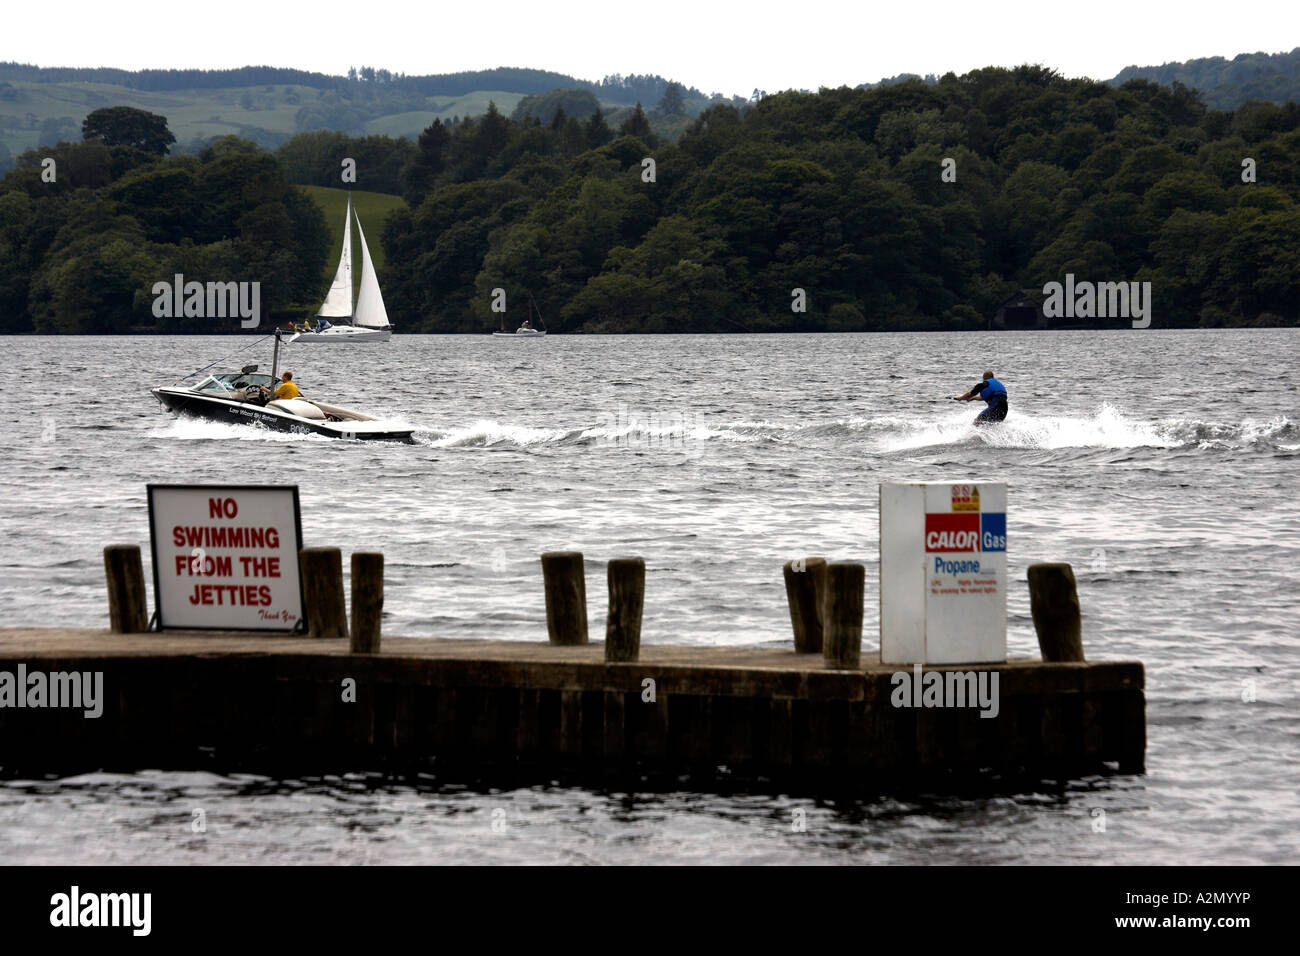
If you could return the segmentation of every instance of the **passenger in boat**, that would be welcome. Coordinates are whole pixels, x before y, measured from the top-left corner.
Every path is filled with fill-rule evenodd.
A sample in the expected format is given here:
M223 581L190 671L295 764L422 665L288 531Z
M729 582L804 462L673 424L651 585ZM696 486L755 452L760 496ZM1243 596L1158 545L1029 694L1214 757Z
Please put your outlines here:
M520 328L528 330L533 330L533 326L531 324L531 318L526 318Z

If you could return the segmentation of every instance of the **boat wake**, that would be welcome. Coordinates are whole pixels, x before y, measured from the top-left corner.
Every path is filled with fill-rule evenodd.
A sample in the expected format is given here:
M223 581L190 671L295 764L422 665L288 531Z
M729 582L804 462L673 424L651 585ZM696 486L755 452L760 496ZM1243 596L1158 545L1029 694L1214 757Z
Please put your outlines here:
M753 423L739 423L732 425L706 426L697 417L678 415L601 424L589 427L541 428L479 420L467 426L421 436L427 444L437 447L499 447L574 446L581 445L604 446L671 447L712 440L746 442L767 440L770 436L744 427Z
M1300 426L1284 417L1228 424L1179 419L1140 421L1126 416L1114 406L1104 402L1093 416L1038 416L1015 413L997 427L975 427L966 412L938 423L915 420L896 424L875 440L881 452L898 452L950 445L960 445L1049 450L1154 448L1158 449L1211 448L1235 449L1255 447L1280 450L1294 450L1295 446L1286 444L1300 439Z
M490 420L479 420L467 426L456 428L443 432L421 432L416 435L424 443L436 447L448 448L463 447L476 448L506 446L527 447L551 444L561 441L569 433L562 429L548 429L498 423Z
M233 424L188 417L177 417L166 424L149 430L148 437L183 441L228 440L274 442L316 442L333 443L340 440L317 434L281 431L252 423Z
M1039 416L1015 412L997 427L976 428L968 411L950 412L941 420L917 416L859 417L803 424L762 420L706 421L698 415L606 422L583 427L548 428L483 419L444 429L416 428L416 443L430 447L460 449L541 449L551 447L621 447L670 450L720 443L861 447L885 455L948 447L1054 450L1083 449L1251 449L1288 452L1300 451L1300 425L1281 415L1269 420L1246 420L1232 424L1183 419L1144 421L1129 417L1115 407L1104 403L1090 416ZM226 440L288 442L339 440L318 435L281 432L258 426L228 424L180 417L150 431L151 437L181 440Z

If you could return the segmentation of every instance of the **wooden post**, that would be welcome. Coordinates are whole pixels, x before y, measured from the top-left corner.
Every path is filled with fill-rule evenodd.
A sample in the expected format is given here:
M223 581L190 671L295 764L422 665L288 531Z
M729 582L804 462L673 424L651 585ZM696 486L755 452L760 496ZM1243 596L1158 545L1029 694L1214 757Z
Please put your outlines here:
M381 634L381 621L384 598L384 558L381 552L354 552L351 559L352 578L351 583L351 653L376 654L380 652Z
M1029 566L1027 574L1031 601L1031 612L1044 662L1084 662L1081 630L1081 614L1076 582L1071 565L1067 563L1040 563Z
M644 599L645 563L640 556L610 560L607 572L609 595L606 632L605 657L606 662L634 662L638 660Z
M865 580L865 567L861 564L846 562L830 562L826 568L826 584L823 615L824 631L824 658L827 667L846 668L858 668L860 663L862 636Z
M309 636L324 638L347 638L349 634L342 574L341 550L337 548L325 547L303 548L299 554Z
M110 628L113 633L142 633L148 630L148 614L141 553L137 545L110 545L103 550L109 608Z
M825 595L827 561L820 557L810 557L794 561L786 562L784 566L784 577L796 651L802 653L818 653L823 651L823 627L822 614Z
M541 557L543 572L549 642L558 645L580 645L588 643L588 636L583 555L579 551L544 552Z

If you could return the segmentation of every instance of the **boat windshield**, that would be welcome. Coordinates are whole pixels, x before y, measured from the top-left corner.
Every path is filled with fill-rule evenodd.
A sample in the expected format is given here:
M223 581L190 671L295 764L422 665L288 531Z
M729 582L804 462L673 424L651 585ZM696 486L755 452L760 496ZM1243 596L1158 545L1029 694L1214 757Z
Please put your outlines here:
M266 374L231 372L225 372L208 376L194 387L198 391L221 395L223 398L228 391L241 390L249 386L270 386L272 382L272 377Z

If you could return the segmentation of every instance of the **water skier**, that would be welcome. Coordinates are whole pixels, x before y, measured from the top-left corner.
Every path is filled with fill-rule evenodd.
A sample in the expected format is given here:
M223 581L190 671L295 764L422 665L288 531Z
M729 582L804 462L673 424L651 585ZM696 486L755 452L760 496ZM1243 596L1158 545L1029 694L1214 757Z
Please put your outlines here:
M988 406L973 421L977 427L1005 420L1008 410L1007 391L1005 386L995 378L992 370L986 370L983 374L982 381L964 395L952 396L953 400L962 401L984 400Z

